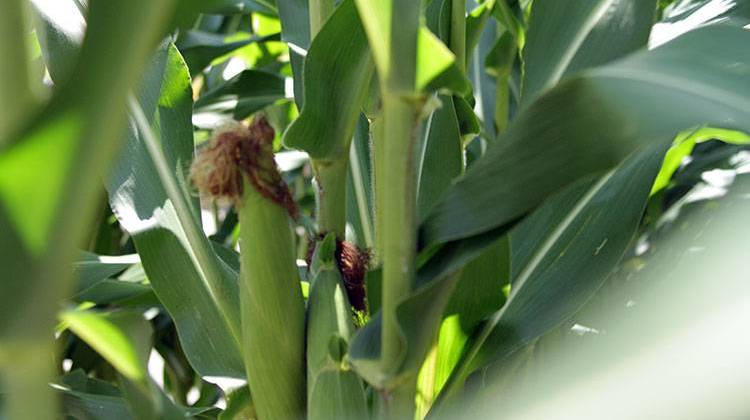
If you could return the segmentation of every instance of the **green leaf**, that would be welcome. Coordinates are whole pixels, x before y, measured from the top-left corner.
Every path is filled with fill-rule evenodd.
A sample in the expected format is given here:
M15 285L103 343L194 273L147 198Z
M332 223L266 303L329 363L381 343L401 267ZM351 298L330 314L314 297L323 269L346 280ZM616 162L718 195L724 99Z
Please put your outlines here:
M533 6L525 46L523 51L525 73L522 100L524 105L528 105L541 94L558 83L564 76L617 59L646 45L652 25L656 8L656 0L548 0L536 2Z
M81 258L73 263L73 270L79 281L79 288L84 289L92 286L119 273L140 261L137 255L111 256L102 256L86 252L82 252Z
M468 374L492 361L501 361L534 339L549 331L574 314L598 290L629 246L639 225L653 181L659 169L666 146L657 144L643 150L629 158L616 170L595 183L590 180L583 180L551 200L522 222L511 234L514 246L511 292L505 305L490 318L476 335L448 383L442 399L448 398L459 389Z
M511 253L510 239L507 235L486 249L482 254L463 268L452 295L445 310L444 318L439 331L433 394L433 398L439 393L463 354L467 344L481 322L498 310L505 302L504 288L510 283Z
M121 224L132 236L154 291L175 321L181 341L191 365L203 376L245 377L240 355L238 334L239 310L237 275L218 258L200 227L197 203L187 192L186 169L193 157L193 142L190 115L192 102L188 70L173 44L158 54L141 95L141 107L153 116L155 126L159 127L162 143L155 145L150 127L139 124L137 131L130 131L125 149L109 180L110 203ZM154 154L153 146L160 148L161 152ZM202 317L195 317L196 310Z
M422 225L421 239L424 246L470 237L494 230L503 231L553 193L585 176L606 170L618 164L624 157L643 144L670 139L680 130L707 123L725 128L750 130L750 84L746 83L750 70L750 55L743 46L750 38L748 31L727 26L714 26L692 32L656 50L640 53L618 62L591 70L562 84L541 98L520 115L503 139L491 145L485 154L443 197ZM720 49L714 48L718 41L726 47Z
M88 311L65 311L60 316L61 321L67 324L68 328L88 344L127 378L136 382L142 382L148 379L146 368L148 354L139 354L138 346L130 340L150 340L150 327L140 314L100 314Z
M715 139L732 144L745 144L750 143L750 136L741 132L719 129L708 127L702 127L702 128L681 133L675 140L673 145L666 154L662 167L654 183L651 193L653 194L667 187L671 181L672 177L682 163L684 158L692 152L695 145L702 142Z
M305 59L304 72L304 104L299 116L284 133L283 140L286 146L306 151L313 159L330 161L348 158L349 147L374 69L366 37L358 16L353 0L347 0L341 4L316 36Z
M416 88L418 92L430 92L445 89L465 97L470 94L472 90L470 82L456 64L454 54L436 36L425 27L421 27L417 38Z

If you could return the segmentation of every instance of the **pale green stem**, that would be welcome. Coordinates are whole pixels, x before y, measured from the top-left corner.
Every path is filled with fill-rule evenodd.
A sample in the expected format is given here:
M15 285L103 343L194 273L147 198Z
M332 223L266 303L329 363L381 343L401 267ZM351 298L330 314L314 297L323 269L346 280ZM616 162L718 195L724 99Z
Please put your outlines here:
M240 298L242 329L242 347L248 378L248 383L260 419L289 419L302 417L305 405L305 309L297 272L293 228L286 209L261 195L246 181L242 203L238 210L240 229Z
M415 100L415 86L417 43L421 9L419 1L392 0L389 67L386 75L381 75L383 114L383 145L376 148L376 160L379 166L378 173L382 178L377 181L377 199L382 222L379 226L382 230L382 259L383 263L381 360L386 374L398 375L405 348L404 339L397 318L397 306L411 291L415 270L416 236L416 190L414 149L416 145L415 133L418 120L418 104ZM387 390L382 414L387 418L392 419L412 418L415 410L416 373L392 389Z
M346 182L349 160L347 155L338 160L323 162L315 159L312 163L315 176L316 198L316 214L319 234L333 233L339 238L343 239L345 234L346 218Z
M397 373L397 363L404 348L403 339L396 316L397 304L410 293L413 276L416 240L416 212L414 164L413 160L414 146L413 132L416 119L416 112L413 104L395 95L384 95L384 156L380 159L384 166L382 182L378 182L378 193L383 220L381 226L383 233L383 290L382 297L383 319L382 356L386 370L393 374Z
M465 72L466 68L466 0L451 0L451 20L450 43L450 50L454 53L456 62L457 65L462 72Z

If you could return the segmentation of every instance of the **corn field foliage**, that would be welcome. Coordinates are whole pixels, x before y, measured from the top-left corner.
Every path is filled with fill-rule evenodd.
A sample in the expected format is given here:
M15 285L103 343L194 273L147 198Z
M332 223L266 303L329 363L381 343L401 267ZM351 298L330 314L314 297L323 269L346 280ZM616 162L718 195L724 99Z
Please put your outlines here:
M750 200L750 0L1 0L0 11L0 419L156 419L743 418L750 414L742 393L750 384L750 365L727 349L747 348L750 289L746 283ZM629 365L633 353L658 351L674 331L708 331L697 341L675 342L662 363L648 359ZM717 308L743 308L730 317L739 327L724 336L721 328L702 328ZM665 369L710 344L708 356L677 370ZM604 375L611 366L632 366L633 376Z

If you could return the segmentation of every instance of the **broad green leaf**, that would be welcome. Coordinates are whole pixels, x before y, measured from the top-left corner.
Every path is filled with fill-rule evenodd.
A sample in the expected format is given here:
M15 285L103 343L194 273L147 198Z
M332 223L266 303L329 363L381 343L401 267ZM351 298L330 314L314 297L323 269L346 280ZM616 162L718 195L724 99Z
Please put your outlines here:
M750 55L743 45L750 40L750 32L729 26L712 26L688 34L656 50L640 53L609 65L590 70L562 84L542 97L519 116L503 139L491 145L484 156L443 197L422 225L421 238L423 246L465 238L498 229L503 230L542 202L544 198L583 177L606 170L616 165L627 155L642 145L671 138L681 130L708 123L723 128L750 131L750 85L746 82L750 73ZM725 48L714 48L719 41Z
M305 59L304 72L304 104L299 116L284 133L283 141L287 146L305 151L314 159L328 161L347 159L349 147L374 69L365 34L360 22L353 0L347 0L341 4L316 36Z
M525 72L522 101L525 107L541 94L559 82L564 76L617 59L646 45L653 21L656 8L656 0L544 0L535 2L533 6L523 54Z
M547 332L574 314L598 290L629 246L639 225L650 191L652 183L659 169L666 147L658 144L642 150L626 160L617 170L606 175L596 183L585 179L551 200L522 222L511 234L514 243L512 283L510 294L505 305L488 320L474 338L448 383L442 399L448 398L459 389L468 374L492 361L502 361L529 342Z
M148 379L148 374L145 367L147 363L147 354L139 354L138 345L133 343L132 339L150 339L150 327L140 314L119 314L109 315L86 311L66 311L60 315L61 321L67 324L68 328L93 348L122 374L129 379L136 382L142 382Z
M170 45L158 55L141 96L141 107L154 115L154 125L160 128L162 154L154 155L149 142L155 141L149 127L138 126L137 130L130 131L126 148L113 172L108 185L111 205L121 224L132 236L154 291L174 319L186 354L193 367L202 375L244 377L244 370L239 351L239 339L233 331L239 323L237 274L222 263L200 228L197 203L189 198L185 171L193 155L192 127L190 120L192 101L188 71L176 48ZM195 317L196 310L202 317Z

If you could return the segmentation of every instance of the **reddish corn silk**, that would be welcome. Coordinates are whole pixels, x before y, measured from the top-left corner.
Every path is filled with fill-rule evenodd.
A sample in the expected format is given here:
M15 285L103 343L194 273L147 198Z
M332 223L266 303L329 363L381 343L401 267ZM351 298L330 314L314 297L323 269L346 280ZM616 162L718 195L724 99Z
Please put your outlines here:
M288 186L283 179L274 160L273 149L274 130L264 117L256 117L249 127L238 123L233 123L216 131L207 146L202 149L192 164L190 174L192 181L201 192L216 200L228 200L236 206L240 206L243 192L243 173L250 183L261 195L285 208L292 218L298 218L298 210Z

